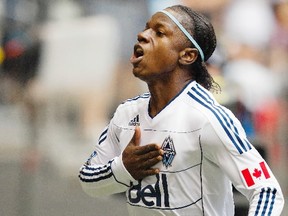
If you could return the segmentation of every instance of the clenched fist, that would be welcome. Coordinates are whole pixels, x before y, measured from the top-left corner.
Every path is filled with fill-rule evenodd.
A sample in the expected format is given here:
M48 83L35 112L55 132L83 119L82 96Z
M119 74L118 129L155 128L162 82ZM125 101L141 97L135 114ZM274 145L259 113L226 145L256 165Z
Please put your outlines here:
M158 174L160 170L156 168L152 168L153 166L162 160L162 156L164 152L160 147L159 145L155 144L149 144L142 146L140 146L140 144L141 132L139 127L136 127L135 130L134 134L131 140L124 150L122 156L123 163L128 172L130 173L135 180L139 180L142 179L147 176L152 175Z

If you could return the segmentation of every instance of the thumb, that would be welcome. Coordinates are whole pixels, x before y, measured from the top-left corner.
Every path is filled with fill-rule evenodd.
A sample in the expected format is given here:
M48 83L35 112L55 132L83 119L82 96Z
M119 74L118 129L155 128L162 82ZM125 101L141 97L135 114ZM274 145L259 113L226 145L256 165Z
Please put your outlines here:
M140 145L141 131L139 126L137 126L136 125L134 134L130 142L131 143L136 146L139 146Z

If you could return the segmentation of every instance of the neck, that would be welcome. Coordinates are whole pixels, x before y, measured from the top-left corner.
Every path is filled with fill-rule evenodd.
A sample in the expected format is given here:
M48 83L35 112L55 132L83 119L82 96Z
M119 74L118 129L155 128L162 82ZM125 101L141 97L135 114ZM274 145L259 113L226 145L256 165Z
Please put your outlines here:
M150 113L149 113L151 117L153 117L157 115L176 95L191 81L191 78L187 79L177 79L161 80L161 82L157 82L153 84L152 83L148 84L148 87L151 95L150 104Z

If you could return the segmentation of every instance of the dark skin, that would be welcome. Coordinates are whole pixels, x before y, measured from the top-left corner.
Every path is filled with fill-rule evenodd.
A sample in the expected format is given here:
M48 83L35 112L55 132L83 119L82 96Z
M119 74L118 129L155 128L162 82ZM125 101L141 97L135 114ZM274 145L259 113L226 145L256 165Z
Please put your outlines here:
M169 17L162 13L157 12L147 23L145 30L138 34L138 42L135 46L134 53L130 60L133 65L133 74L147 83L149 90L151 94L149 114L152 118L156 116L184 87L189 82L193 79L187 68L197 59L198 51L194 48L190 48L190 43L185 36ZM159 144L153 143L140 146L141 134L140 128L136 126L134 135L129 143L123 152L122 157L123 163L125 167L135 180L139 180L151 175L155 175L161 171L153 166L160 162L164 153ZM182 19L181 15L169 10L179 21Z

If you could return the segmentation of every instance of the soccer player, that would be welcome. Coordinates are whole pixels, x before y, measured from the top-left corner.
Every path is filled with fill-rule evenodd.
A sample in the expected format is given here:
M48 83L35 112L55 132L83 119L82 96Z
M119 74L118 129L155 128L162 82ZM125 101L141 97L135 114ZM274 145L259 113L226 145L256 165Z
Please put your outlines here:
M212 54L216 46L216 37L212 26L206 18L187 7L176 5L155 13L147 23L143 32L139 33L137 42L130 60L133 66L133 75L147 83L150 92L123 102L117 109L109 124L100 136L94 152L85 164L81 168L79 175L81 184L85 192L96 197L123 192L126 192L128 211L130 215L149 216L157 215L230 216L234 215L234 207L232 189L232 184L249 199L249 215L281 215L284 201L280 186L268 165L248 140L240 123L230 111L216 102L209 90L219 88L206 69L205 63Z

